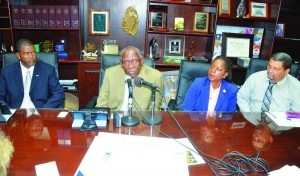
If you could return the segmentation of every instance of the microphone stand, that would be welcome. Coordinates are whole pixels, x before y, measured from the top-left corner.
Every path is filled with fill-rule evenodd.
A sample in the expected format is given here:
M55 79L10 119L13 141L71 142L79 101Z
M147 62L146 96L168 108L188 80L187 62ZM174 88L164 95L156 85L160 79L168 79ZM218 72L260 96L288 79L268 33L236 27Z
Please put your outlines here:
M155 98L156 88L152 88L151 104L151 114L150 114L143 116L142 120L145 124L154 125L160 124L162 122L162 118L159 116L154 114L155 104Z
M128 108L128 115L123 117L122 116L121 123L122 125L127 126L135 126L139 124L140 122L140 121L137 117L133 116L132 115L132 104L133 90L129 88L129 93Z

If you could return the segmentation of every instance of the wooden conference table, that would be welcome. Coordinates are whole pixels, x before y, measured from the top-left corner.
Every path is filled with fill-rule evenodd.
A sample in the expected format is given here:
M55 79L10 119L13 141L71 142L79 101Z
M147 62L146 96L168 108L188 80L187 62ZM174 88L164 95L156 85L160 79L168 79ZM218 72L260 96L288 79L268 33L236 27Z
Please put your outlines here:
M132 135L151 136L165 137L152 127L141 122L137 127L127 127L115 128L112 121L109 122L106 128L98 131L86 132L82 132L77 129L72 129L72 118L69 112L65 118L57 118L60 112L66 110L54 110L38 109L39 115L30 115L28 118L25 109L19 109L7 123L1 123L0 128L6 135L10 137L15 147L15 151L8 170L8 175L35 175L35 165L55 161L61 176L74 174L93 140L99 131ZM174 115L183 128L200 150L207 154L221 159L225 154L233 151L237 151L248 156L256 152L252 144L252 137L255 126L246 119L241 113L227 114L217 114L216 120L206 119L206 113L199 113L175 112ZM271 170L279 169L285 165L295 165L300 167L300 128L294 128L294 129L283 131L279 134L273 136L273 142L269 149L261 151L260 157L267 161ZM175 138L181 138L185 137L168 112L157 112L155 113L163 118L163 122L159 125L155 125L159 130ZM206 164L189 166L190 176L213 175L213 173ZM135 115L139 116L140 112Z

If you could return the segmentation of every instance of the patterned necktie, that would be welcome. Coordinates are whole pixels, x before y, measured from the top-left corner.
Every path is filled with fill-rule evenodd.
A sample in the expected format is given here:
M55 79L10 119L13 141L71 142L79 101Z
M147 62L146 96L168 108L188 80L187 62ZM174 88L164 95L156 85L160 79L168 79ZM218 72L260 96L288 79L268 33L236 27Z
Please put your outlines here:
M269 111L270 103L271 105L272 95L272 90L273 88L277 83L269 81L269 85L265 93L265 95L263 100L262 109L261 107L262 112L267 112Z

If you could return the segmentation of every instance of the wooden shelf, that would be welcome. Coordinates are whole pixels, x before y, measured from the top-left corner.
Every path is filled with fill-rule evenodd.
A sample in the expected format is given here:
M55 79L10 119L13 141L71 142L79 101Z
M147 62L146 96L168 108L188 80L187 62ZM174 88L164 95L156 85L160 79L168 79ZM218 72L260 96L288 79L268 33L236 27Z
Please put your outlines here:
M215 7L218 5L214 4L201 3L191 2L175 1L171 1L167 0L169 1L155 0L150 0L151 5L167 4L185 5L192 6L208 6Z
M26 28L16 27L11 28L14 30L23 30L21 31L26 30L34 30L49 31L79 31L79 29L69 28Z
M159 31L152 30L148 31L148 33L159 34L174 35L187 35L196 36L200 36L213 37L214 35L215 34L209 33L200 33L192 32L188 32L182 31L184 32L169 31L164 32L160 31Z

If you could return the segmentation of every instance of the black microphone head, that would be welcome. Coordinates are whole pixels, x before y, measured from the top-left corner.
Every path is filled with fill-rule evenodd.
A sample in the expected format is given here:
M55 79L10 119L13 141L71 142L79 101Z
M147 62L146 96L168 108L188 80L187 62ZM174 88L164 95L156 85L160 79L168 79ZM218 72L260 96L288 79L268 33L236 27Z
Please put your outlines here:
M130 78L126 80L127 84L130 86L132 86L132 80Z
M140 86L142 81L143 81L143 78L139 77L135 77L134 79L134 83L136 86Z

